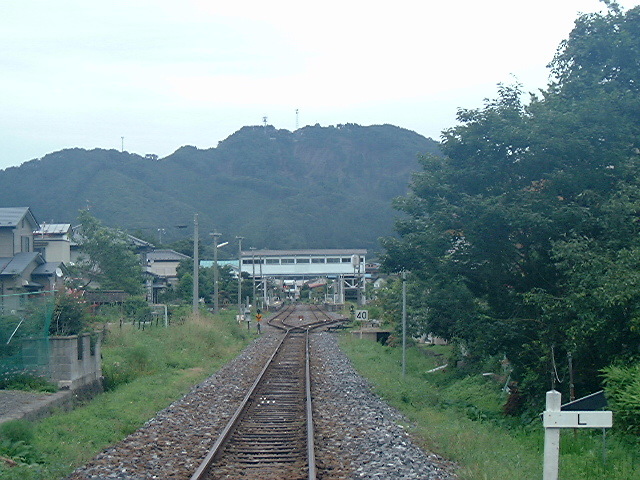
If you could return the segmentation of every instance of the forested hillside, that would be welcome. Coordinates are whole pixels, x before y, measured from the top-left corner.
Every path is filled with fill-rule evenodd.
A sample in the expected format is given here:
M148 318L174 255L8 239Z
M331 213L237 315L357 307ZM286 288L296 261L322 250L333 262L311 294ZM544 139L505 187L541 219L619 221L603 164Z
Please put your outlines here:
M262 248L323 248L352 247L377 249L377 237L392 233L394 213L390 200L405 193L411 172L418 168L418 157L426 153L439 153L437 143L410 131L389 125L364 127L352 124L333 127L310 126L292 132L271 127L244 127L213 148L201 150L187 145L166 158L156 160L113 150L63 150L0 172L0 206L30 206L40 222L74 222L80 209L90 208L93 215L108 225L120 227L154 240L159 240L158 229L162 229L163 241L170 241L189 234L190 229L175 229L179 225L192 225L194 213L199 213L200 230L207 233L215 229L232 238L238 235L246 238L244 245Z
M556 387L569 399L569 379L574 378L577 397L599 390L605 378L603 370L608 365L638 361L640 352L640 6L623 14L613 2L608 13L581 16L567 41L560 46L551 64L552 81L546 91L527 99L518 85L500 86L497 99L488 101L482 109L459 111L459 126L446 130L442 147L445 157L424 157L421 171L414 176L410 193L397 201L395 206L407 215L396 226L401 238L385 240L387 270L411 269L411 314L413 332L433 332L464 345L459 359L479 370L507 358L522 389L541 398L540 392ZM617 386L636 390L625 393L628 402L635 397L636 430L640 431L640 377L618 375Z

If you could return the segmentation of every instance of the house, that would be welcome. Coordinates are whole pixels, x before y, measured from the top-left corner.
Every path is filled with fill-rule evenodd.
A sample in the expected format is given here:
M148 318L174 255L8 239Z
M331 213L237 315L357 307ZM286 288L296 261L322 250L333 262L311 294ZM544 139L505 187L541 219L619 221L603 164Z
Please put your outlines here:
M55 224L44 224L39 228L33 232L34 250L40 252L48 262L62 262L66 265L69 265L71 261L71 249L72 231L71 224L66 223L62 224Z
M148 271L157 276L166 279L168 285L175 285L177 282L177 268L181 261L190 259L190 257L181 253L168 249L159 249L148 252L146 256L147 260L147 271Z
M16 207L14 208L0 208L0 257L12 257L18 253L33 252L33 231L39 227L38 223L28 207Z
M70 256L71 264L83 263L84 253L82 247L85 238L82 233L82 225L78 225L71 228L70 235ZM146 265L147 261L147 254L155 248L153 244L128 234L126 234L126 241L134 253L140 257L140 265Z
M190 257L181 253L168 249L158 249L146 252L146 260L147 287L151 303L158 303L158 295L161 291L174 286L178 283L177 268L181 261L190 259Z
M60 261L47 261L43 255L35 249L33 232L41 228L29 207L0 208L0 314L7 310L19 309L23 302L19 294L25 294L52 291L62 287L65 268L64 263Z

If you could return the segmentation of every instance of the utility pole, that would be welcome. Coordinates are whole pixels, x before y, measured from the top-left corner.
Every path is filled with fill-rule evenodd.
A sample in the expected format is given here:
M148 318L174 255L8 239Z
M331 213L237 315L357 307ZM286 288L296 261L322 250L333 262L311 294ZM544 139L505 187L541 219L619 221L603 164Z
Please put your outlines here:
M198 316L199 306L199 236L199 232L198 215L197 212L194 216L194 227L193 250L193 305L193 314Z
M218 240L222 233L214 232L210 234L214 239L214 314L218 316L219 310L219 280L218 257Z
M262 254L260 257L259 272L261 279L263 287L263 308L267 309L268 311L268 307L267 286L266 279L263 275L262 265L263 263L263 259Z
M252 304L256 307L257 307L256 298L256 289L255 268L255 252L256 248L254 247L249 247L252 252Z
M237 295L238 315L242 315L241 302L242 301L241 296L242 272L242 241L244 237L236 236L236 238L238 241L238 288Z
M406 297L406 271L403 271L402 274L402 375L404 379L406 372L406 326L407 320Z

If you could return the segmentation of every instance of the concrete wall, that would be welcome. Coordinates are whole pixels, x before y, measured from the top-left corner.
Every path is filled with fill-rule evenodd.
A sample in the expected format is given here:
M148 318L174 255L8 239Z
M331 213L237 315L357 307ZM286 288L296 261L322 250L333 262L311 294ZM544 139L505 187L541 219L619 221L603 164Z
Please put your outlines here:
M0 228L0 257L13 257L15 253L14 250L14 244L13 229L9 228Z
M46 376L61 388L75 390L93 388L101 383L102 372L101 367L101 335L96 339L92 352L90 334L84 334L61 337L49 337L49 356L48 363L44 363L41 359L36 357L38 351L37 344L44 340L32 339L23 339L23 351L24 365L34 365L41 374Z
M13 231L13 237L14 253L25 252L30 252L34 251L33 238L33 229L38 227L37 225L31 224L25 216L20 223ZM28 244L23 249L22 242L22 237L28 238Z
M91 339L89 334L84 334L65 337L50 337L50 363L51 379L58 384L60 388L68 388L74 390L89 384L101 381L102 372L101 367L101 337L97 338L92 352L91 345Z
M47 262L62 262L69 266L71 260L70 247L70 242L65 239L54 239L56 240L49 239L41 240L37 236L33 238L35 243L38 246L41 242L45 244L45 252L44 257Z

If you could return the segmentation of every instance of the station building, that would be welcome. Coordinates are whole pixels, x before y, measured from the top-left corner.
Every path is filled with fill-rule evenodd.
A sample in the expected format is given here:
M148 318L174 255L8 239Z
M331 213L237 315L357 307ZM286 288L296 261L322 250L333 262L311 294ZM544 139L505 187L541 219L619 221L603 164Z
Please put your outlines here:
M279 285L291 284L294 291L306 281L321 278L331 279L333 287L333 302L338 303L343 303L346 296L350 295L357 299L359 303L364 303L365 287L366 260L367 250L363 249L309 249L307 250L254 250L242 251L240 261L242 272L258 282L264 287L269 280L278 282Z

